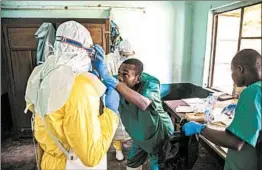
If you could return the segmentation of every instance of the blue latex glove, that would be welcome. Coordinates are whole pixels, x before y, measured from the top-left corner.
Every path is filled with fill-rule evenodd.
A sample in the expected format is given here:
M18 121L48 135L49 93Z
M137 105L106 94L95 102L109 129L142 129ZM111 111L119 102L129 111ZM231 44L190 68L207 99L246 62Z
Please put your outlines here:
M103 62L104 64L104 56L105 54L103 49L100 45L96 44L93 47L88 49L88 52L91 53L92 57L91 56L92 60L91 62L93 67L97 69L102 66L101 65Z
M104 61L104 52L101 46L96 44L95 46L94 44L93 50L95 50L95 52L91 52L94 54L92 61L92 65L97 71L103 80L103 82L108 86L112 86L110 87L116 88L117 85L119 81L115 78L111 76L108 70L106 63Z
M117 79L109 75L110 76L107 76L103 78L104 82L107 87L111 87L115 89L119 82Z
M115 113L119 113L118 110L120 99L119 93L113 88L112 87L108 87L105 94L106 95L105 98L105 106L110 109L114 111Z
M222 114L224 114L228 116L233 116L236 108L238 106L235 104L230 104L224 108L221 113Z
M190 136L196 134L200 134L200 133L206 126L206 125L198 123L194 121L190 121L190 122L184 124L182 128L182 129L185 133L186 136Z

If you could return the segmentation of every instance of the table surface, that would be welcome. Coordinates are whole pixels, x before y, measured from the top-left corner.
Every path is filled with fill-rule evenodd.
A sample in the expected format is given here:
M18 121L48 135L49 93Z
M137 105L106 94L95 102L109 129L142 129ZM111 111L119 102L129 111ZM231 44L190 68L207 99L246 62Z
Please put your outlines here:
M171 117L175 118L178 122L185 118L185 113L180 113L176 112L176 108L179 106L189 106L184 101L180 100L170 100L168 101L164 101L164 104L166 105L168 112L173 116ZM213 150L222 158L224 159L226 158L227 150L226 148L221 147L214 144L204 137L205 136L200 135L200 139L204 142ZM215 128L213 125L212 128ZM209 124L208 126L210 126Z
M185 101L179 100L170 100L168 101L164 101L164 103L167 107L168 110L175 119L178 119L179 122L182 118L183 120L185 116L185 113L180 113L176 112L176 108L179 106L188 106L187 103L183 102Z

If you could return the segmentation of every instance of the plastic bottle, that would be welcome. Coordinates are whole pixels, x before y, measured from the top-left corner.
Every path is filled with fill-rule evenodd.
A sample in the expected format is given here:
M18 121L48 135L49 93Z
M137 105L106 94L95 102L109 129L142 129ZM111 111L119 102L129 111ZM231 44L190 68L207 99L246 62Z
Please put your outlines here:
M207 124L214 120L214 116L212 112L213 110L213 108L216 102L216 98L213 94L209 94L209 96L207 97L205 105L204 118L205 123L207 123Z

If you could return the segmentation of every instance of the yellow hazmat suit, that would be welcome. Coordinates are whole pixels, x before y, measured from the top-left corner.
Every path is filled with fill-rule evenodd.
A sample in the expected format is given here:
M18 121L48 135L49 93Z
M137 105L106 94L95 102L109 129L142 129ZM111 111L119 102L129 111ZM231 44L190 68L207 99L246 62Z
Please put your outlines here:
M73 151L76 156L80 159L85 166L89 167L93 167L99 164L102 159L106 154L111 143L118 125L119 118L113 111L108 108L104 108L102 114L99 113L100 101L100 97L105 91L105 86L94 75L79 68L79 64L90 63L90 60L85 60L87 56L83 56L83 51L71 55L72 51L78 51L77 47L73 47L59 42L55 46L55 50L64 52L62 53L56 53L48 58L44 64L36 67L29 78L26 93L26 100L28 108L35 116L33 124L34 136L38 143L38 163L42 170L64 170L66 166L68 159L58 146L55 140L50 136L49 131L53 134L68 152ZM80 24L73 21L63 23L58 29L57 33L72 39L77 40L83 44L89 42L88 46L93 43L85 40L85 36L90 36L88 31ZM62 57L70 55L72 57ZM88 66L84 64L84 69ZM66 54L67 50L71 52ZM65 29L69 29L66 33ZM41 156L41 149L43 153Z

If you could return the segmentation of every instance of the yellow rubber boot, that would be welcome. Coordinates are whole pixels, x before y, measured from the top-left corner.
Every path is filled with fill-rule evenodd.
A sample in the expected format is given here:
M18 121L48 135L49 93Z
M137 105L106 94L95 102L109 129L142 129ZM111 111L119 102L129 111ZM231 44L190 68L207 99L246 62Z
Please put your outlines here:
M116 158L119 162L120 161L124 160L124 156L122 150L123 146L122 141L118 140L114 140L113 143L113 145L116 150Z

